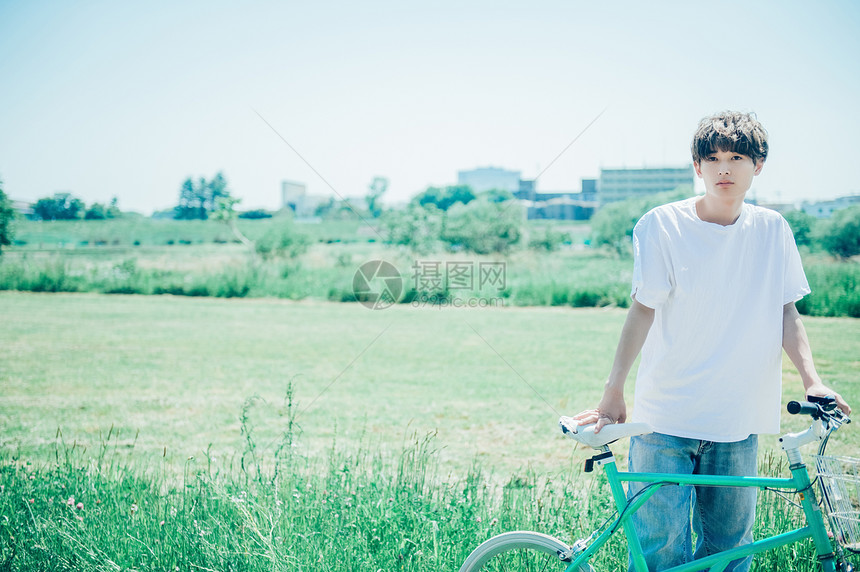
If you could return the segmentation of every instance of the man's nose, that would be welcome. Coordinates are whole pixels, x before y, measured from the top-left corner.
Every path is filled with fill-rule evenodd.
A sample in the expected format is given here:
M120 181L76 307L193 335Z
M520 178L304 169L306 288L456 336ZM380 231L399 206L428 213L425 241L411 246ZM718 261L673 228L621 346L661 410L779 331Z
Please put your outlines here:
M730 169L728 163L724 163L719 165L719 174L722 175L726 175L730 174Z

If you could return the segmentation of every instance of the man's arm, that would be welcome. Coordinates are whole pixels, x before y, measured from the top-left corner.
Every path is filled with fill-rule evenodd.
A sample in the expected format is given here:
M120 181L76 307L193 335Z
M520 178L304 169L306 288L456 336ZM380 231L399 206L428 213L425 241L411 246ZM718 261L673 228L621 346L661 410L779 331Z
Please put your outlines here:
M584 411L572 417L581 425L596 423L595 432L599 432L602 427L607 424L625 422L627 417L623 391L625 382L635 360L643 346L654 319L655 310L643 305L634 299L624 324L611 371L604 388L604 394L596 409Z
M806 396L834 396L840 409L848 415L852 409L840 395L823 384L815 368L807 333L794 303L784 304L783 315L783 348L788 356L799 372L805 389Z

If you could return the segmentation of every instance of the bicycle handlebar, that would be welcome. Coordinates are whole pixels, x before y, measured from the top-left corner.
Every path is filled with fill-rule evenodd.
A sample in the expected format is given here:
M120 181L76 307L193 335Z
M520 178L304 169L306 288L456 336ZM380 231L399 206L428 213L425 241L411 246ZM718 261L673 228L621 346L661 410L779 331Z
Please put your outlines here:
M801 414L809 415L816 419L820 416L821 412L818 405L805 401L804 402L790 401L787 405L787 412L793 415Z
M818 397L810 396L808 401L790 401L787 405L787 412L793 415L801 414L810 416L815 420L819 420L832 429L836 428L840 425L850 423L850 418L840 410L837 406L835 398L830 396L824 397Z

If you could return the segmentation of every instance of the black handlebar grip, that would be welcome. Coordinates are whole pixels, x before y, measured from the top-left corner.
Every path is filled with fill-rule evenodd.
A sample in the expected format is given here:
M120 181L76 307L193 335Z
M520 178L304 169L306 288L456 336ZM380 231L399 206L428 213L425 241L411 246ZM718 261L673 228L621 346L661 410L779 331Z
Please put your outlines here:
M790 401L787 405L787 410L791 415L802 414L809 415L815 417L819 414L819 408L817 405L804 401L805 402Z

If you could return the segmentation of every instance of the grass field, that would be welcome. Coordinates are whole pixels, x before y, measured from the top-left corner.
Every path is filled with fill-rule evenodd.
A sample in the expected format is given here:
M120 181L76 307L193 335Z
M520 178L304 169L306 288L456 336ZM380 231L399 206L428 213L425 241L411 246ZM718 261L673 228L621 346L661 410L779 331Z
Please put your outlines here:
M438 431L437 441L454 465L462 469L475 457L505 469L532 464L543 469L553 465L558 454L555 424L558 414L574 412L596 403L625 314L621 310L530 308L440 310L399 305L377 312L359 305L269 300L232 301L162 296L43 295L4 293L0 297L4 326L0 335L0 377L3 387L0 409L4 449L19 447L29 455L50 451L59 427L67 440L94 448L111 427L130 443L138 432L137 453L195 455L211 446L219 458L230 454L239 442L239 417L246 400L258 396L247 410L261 437L273 438L278 434L281 408L288 383L294 388L305 447L321 451L336 438L344 443L363 439L397 448L408 434ZM820 371L838 389L860 403L860 362L855 348L860 347L860 323L852 319L806 319ZM800 394L796 374L786 361L786 398Z
M155 246L230 242L235 238L226 224L218 221L153 219L138 216L118 219L63 221L39 221L15 220L15 245L11 248L25 250L65 249L88 247L108 247ZM347 243L354 242L380 241L379 221L372 219L356 220L327 220L312 222L295 221L296 229L314 241ZM590 226L584 221L546 221L529 221L528 229L538 233L547 227L567 233L574 244L582 244L590 236ZM267 219L247 220L237 219L237 226L251 240L257 239L273 227L282 225L290 220L280 216Z
M86 249L134 248L172 245L176 246L207 243L229 243L237 239L225 223L214 220L189 220L153 219L141 217L128 217L117 219L61 221L39 221L15 220L15 243L12 248L22 251ZM313 224L296 224L298 229L315 241L358 241L361 221L344 220L340 221L323 221ZM289 223L290 219L276 218L237 221L238 228L250 239L257 239L273 227ZM366 241L368 237L362 236L362 241Z
M439 430L438 441L460 468L468 466L474 456L488 457L496 464L546 461L555 451L555 415L595 399L623 313L594 310L574 313L560 310L446 311L398 306L375 312L356 304L292 303L274 300L234 301L157 297L2 294L0 304L6 323L2 335L4 446L49 451L59 426L67 439L94 447L111 426L130 442L140 429L136 450L161 454L164 447L181 458L202 452L210 443L221 458L239 443L239 416L246 399L259 395L249 411L260 434L277 435L279 414L288 382L294 385L305 445L322 451L336 438L344 443L363 437L398 449L405 436Z
M557 433L556 418L596 404L624 317L624 310L555 308L439 309L399 305L375 312L357 304L149 296L6 293L0 296L0 565L9 570L129 569L234 570L454 570L473 547L496 532L529 527L571 540L606 517L605 503L587 501L586 492L601 488L601 479L581 474L581 463L590 452L575 449ZM860 321L848 319L806 318L820 372L853 403L860 403ZM759 569L815 569L807 551L785 550L759 561ZM787 526L794 517L764 497L758 531ZM831 452L856 455L860 437L848 426L830 446ZM762 438L764 471L785 471L772 454L777 438ZM599 561L604 570L624 568L624 546L619 543ZM786 362L784 400L800 396L798 377ZM800 428L802 421L785 416L783 429Z

